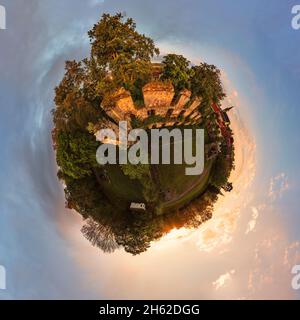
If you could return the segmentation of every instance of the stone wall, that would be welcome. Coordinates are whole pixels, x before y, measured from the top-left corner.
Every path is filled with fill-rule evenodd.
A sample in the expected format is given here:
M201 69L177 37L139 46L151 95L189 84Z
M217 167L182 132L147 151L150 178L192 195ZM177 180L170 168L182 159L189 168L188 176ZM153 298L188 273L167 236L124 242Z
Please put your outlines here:
M99 123L99 124L95 126L97 128L97 132L95 134L97 140L102 142L103 143L109 144L120 145L119 137L120 131L119 123L118 125L106 119L102 119ZM115 135L115 139L110 139L108 138L101 140L100 130L102 129L110 129L114 131ZM133 129L132 128L130 121L127 121L127 130L126 134L128 135L129 131ZM121 129L122 131L122 126Z
M135 108L134 103L131 96L130 92L128 91L123 88L122 88L120 89L119 89L113 97L112 97L115 102L115 107L116 105L117 109L124 113L133 113L135 112Z
M154 81L145 85L142 90L143 90L144 102L146 109L150 110L153 109L156 115L164 116L169 108L173 99L175 93L173 85L171 83L158 81Z
M191 91L186 89L185 89L180 92L179 97L176 102L174 106L174 108L173 115L176 116L179 114L184 107L189 101L191 96Z
M195 97L191 102L186 109L185 113L184 114L185 117L187 117L193 113L193 112L197 110L201 103L202 99L201 97Z
M142 119L142 120L147 118L148 116L147 110L144 108L136 110L135 114L138 118Z
M124 120L128 120L130 117L130 115L135 113L136 111L130 92L124 89L125 88L121 88L115 92L111 97L112 104L109 106L102 106L102 107L110 118L117 122Z
M153 127L172 126L176 124L190 124L199 123L201 119L201 115L199 111L199 107L201 103L201 97L196 97L191 100L191 91L185 89L181 91L176 101L172 104L175 92L173 85L169 82L163 82L158 80L147 83L142 89L144 100L144 106L140 108L136 107L129 91L121 88L114 93L111 98L111 106L101 106L110 118L117 123L120 121L128 121L130 131L130 121L133 115L141 120L145 120L151 115L156 115L165 117L164 121L149 124L149 128ZM177 119L180 115L180 120Z

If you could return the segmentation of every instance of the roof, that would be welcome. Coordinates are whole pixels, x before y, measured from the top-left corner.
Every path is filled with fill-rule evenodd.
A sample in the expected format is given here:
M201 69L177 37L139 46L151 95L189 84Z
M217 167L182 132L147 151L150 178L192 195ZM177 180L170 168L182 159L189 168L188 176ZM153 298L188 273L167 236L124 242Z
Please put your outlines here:
M218 104L213 103L211 106L214 112L219 113L220 112L220 108L216 105Z
M221 114L222 117L224 122L229 123L230 123L230 120L226 112L222 111Z
M145 203L136 203L132 202L130 205L130 209L133 210L146 210L146 206Z

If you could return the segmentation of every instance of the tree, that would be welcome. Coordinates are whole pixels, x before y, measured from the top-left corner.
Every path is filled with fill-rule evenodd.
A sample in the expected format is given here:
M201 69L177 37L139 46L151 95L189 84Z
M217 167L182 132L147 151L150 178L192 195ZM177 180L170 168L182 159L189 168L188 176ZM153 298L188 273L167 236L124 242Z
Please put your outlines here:
M132 179L139 179L137 180L149 179L150 177L150 168L148 164L142 164L140 163L136 165L133 165L129 163L125 164L120 166L125 175L129 176L131 180Z
M115 240L115 236L112 230L109 226L105 226L101 224L90 218L89 218L86 223L82 228L81 231L85 237L85 238L91 242L93 246L96 246L106 253L111 253L120 247L119 246Z
M136 91L135 82L145 82L149 79L151 72L151 59L155 55L159 55L159 49L155 47L153 40L147 37L143 34L139 34L136 30L136 25L132 18L125 19L121 12L114 15L104 14L101 19L88 33L91 44L91 58L100 70L109 71L110 77L105 80L106 83L98 83L98 88L110 86L124 87L136 95Z
M158 199L158 195L157 188L153 182L151 175L150 168L151 167L147 164L142 164L140 163L136 165L133 165L129 163L125 165L121 165L121 168L125 175L129 176L132 179L138 179L143 187L143 193L144 199L148 202L154 202Z
M220 77L221 74L219 69L216 66L205 63L201 63L201 64L197 66L193 66L192 69L193 73L191 79L191 84L192 94L195 96L202 96L204 103L208 104L215 103L219 103L223 99L224 99L226 95L223 89Z
M159 239L164 233L163 229L162 218L147 218L142 215L138 215L133 219L127 218L126 224L116 232L116 242L120 245L124 247L125 251L135 255L139 254L146 251L150 247L150 243L155 240Z
M55 98L54 100L56 107L52 112L56 131L75 131L79 129L85 130L88 123L97 121L101 116L101 109L99 108L101 97L95 92L96 84L89 75L89 64L87 60L81 62L71 61L67 61L65 68L66 72L61 82L55 89Z
M210 183L217 188L220 189L227 183L230 174L231 168L231 164L227 158L226 160L226 156L221 153L217 158L214 164L212 169L212 173L210 179Z
M193 200L188 208L179 208L174 212L158 215L157 204L162 206L161 200L163 192L155 166L143 165L121 165L124 174L137 181L136 188L142 188L147 207L146 212L135 212L128 210L131 200L130 196L123 201L118 200L119 195L112 185L114 182L113 175L107 174L106 168L98 165L96 159L96 151L99 144L96 140L94 134L104 123L107 116L104 111L106 106L115 107L114 93L122 87L130 91L136 105L144 104L142 90L145 83L160 75L162 81L172 82L177 96L182 89L192 90L193 96L201 95L207 103L217 102L225 96L220 82L220 71L214 66L203 64L190 68L190 63L184 56L173 54L166 55L163 59L163 69L159 64L159 72L154 73L151 59L160 52L155 46L153 40L137 32L135 22L130 18L126 19L119 13L115 15L104 14L101 19L88 33L91 45L91 55L81 61L66 61L64 77L55 89L55 108L53 112L54 128L52 133L57 162L59 167L58 176L65 184L65 195L67 208L76 210L87 221L81 232L91 243L106 252L112 252L120 245L129 253L138 254L147 250L152 242L158 239L174 228L187 227L197 227L204 221L211 217L213 205L215 199L206 192L199 199ZM224 168L225 160L221 158L214 169L213 182L218 185L223 176L230 174L230 168ZM154 116L145 121L139 119L131 120L134 127L165 120L165 117Z
M101 224L106 225L110 223L114 220L116 210L110 203L107 199L101 188L100 188L96 178L94 175L89 176L79 179L75 179L68 176L59 171L58 176L63 179L66 185L65 189L64 189L66 201L66 207L75 210L82 215L85 219L90 217L95 220Z
M142 34L139 34L136 30L136 24L131 17L124 21L124 16L120 13L114 14L116 15L103 14L101 19L88 33L91 44L91 55L98 65L105 69L114 70L114 65L116 62L120 63L121 61L126 64L136 61L146 61L150 62L151 58L156 54L159 54L159 49L155 47L153 40Z
M190 79L192 72L189 66L191 62L181 55L169 54L164 57L162 62L163 66L163 72L161 76L161 80L171 80L172 84L174 85L175 91L177 94L183 89L189 89L190 85Z
M78 131L71 133L60 131L57 136L57 146L56 155L57 163L64 174L69 176L75 179L79 179L92 174L93 172L93 168L97 166L96 157L96 153L99 142L96 141L94 136L88 133L89 132Z

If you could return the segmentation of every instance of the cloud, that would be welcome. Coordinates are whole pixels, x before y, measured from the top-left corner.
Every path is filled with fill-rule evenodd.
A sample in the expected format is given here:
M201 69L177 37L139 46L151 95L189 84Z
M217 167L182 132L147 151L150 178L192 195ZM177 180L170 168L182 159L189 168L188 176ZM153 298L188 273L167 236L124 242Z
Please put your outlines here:
M232 279L232 277L235 273L235 271L233 268L232 270L222 275L215 281L212 284L216 291L220 289L227 286Z
M214 249L223 248L232 241L236 232L241 213L249 206L254 196L253 184L257 169L256 141L249 127L244 123L243 116L243 109L247 107L247 102L237 90L230 80L226 73L223 70L222 76L225 87L228 94L223 104L224 108L234 105L238 106L229 112L229 113L235 141L235 167L229 179L233 184L233 189L230 193L226 193L225 196L219 198L218 202L216 203L213 218L202 226L197 243L198 249L206 251L213 251Z
M94 7L97 6L101 5L106 1L104 0L89 0L89 4Z
M243 19L249 16L248 9L241 18L242 28L230 23L222 15L228 4L216 13L210 1L165 1L154 7L153 1L112 0L108 1L92 0L88 3L77 0L58 1L16 0L5 3L9 20L8 30L0 34L1 44L0 58L1 106L0 128L3 146L1 155L0 250L1 264L6 265L9 276L5 298L157 298L244 298L294 297L290 290L290 266L299 261L299 245L295 242L290 243L282 222L276 218L268 203L262 208L257 199L259 191L254 186L257 176L257 152L256 144L261 142L255 136L250 122L254 105L262 105L260 97L261 90L250 67L241 57L240 45L249 34L245 27L251 28L253 20ZM56 178L56 170L50 135L53 88L62 76L64 60L81 58L89 52L86 32L104 11L108 12L125 11L136 20L139 30L153 36L162 46L162 52L171 51L183 54L196 62L204 60L222 67L222 78L228 94L223 107L233 105L237 106L229 114L234 132L236 152L236 167L230 178L234 186L234 190L218 201L213 218L196 231L184 230L174 231L151 247L149 251L140 256L132 257L121 250L112 255L106 255L91 246L80 234L81 217L64 209L64 198L62 189ZM262 197L269 194L270 198L279 197L288 187L287 175L270 181L270 192L263 190ZM247 229L256 231L253 237L244 235ZM213 20L207 12L213 11L219 17ZM257 223L258 215L250 207L258 209L260 223ZM224 27L220 33L216 22ZM234 19L239 19L240 15L234 12ZM180 11L180 18L173 19ZM254 9L252 17L258 15Z
M289 184L287 175L283 172L280 173L274 177L271 178L269 188L269 194L268 194L271 201L274 201L282 196L284 192L288 190L289 188Z
M30 299L39 298L57 299L66 297L73 298L96 296L95 291L84 285L78 266L74 264L73 253L70 249L70 244L63 233L59 231L59 223L67 219L62 189L56 177L56 168L51 141L51 110L53 106L53 90L63 72L64 60L81 55L84 49L82 39L88 28L89 20L84 18L86 24L84 28L79 13L86 14L85 7L78 2L60 2L42 3L36 0L21 1L16 0L5 5L9 14L8 29L0 34L1 48L0 70L1 76L0 85L3 90L1 96L2 113L0 120L0 128L4 131L2 145L4 151L1 158L0 187L1 196L0 211L0 263L7 268L7 290L0 293L0 298ZM81 287L80 291L74 290L74 286ZM76 12L81 5L81 10Z
M293 242L285 248L284 252L284 256L283 263L285 266L291 267L296 264L298 263L299 265L300 261L300 245L299 241L295 241Z
M251 208L252 212L252 217L250 221L248 223L246 233L247 235L250 231L251 233L255 228L256 224L259 214L259 212L257 208L255 207L253 207Z
M257 242L254 251L253 259L251 265L248 275L247 289L249 290L248 294L248 298L262 299L267 296L270 299L290 299L295 297L296 292L292 290L291 283L292 278L291 273L292 267L300 261L299 241L289 243L284 233L276 226L277 230L265 230L266 234L264 238Z

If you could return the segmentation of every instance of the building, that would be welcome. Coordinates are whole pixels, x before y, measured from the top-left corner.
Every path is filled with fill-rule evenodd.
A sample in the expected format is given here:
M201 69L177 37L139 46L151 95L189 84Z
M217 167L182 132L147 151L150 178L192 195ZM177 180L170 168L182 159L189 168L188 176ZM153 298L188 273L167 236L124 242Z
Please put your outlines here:
M233 190L233 186L232 183L227 182L225 186L223 186L223 189L227 192L229 192Z
M201 119L202 121L202 117L200 113L194 118L193 117L193 122L198 123L200 122Z
M120 145L120 139L119 141L120 133L120 128L122 133L123 132L127 135L128 135L130 130L132 130L132 128L129 121L126 123L126 127L122 128L122 123L119 123L118 125L113 122L106 119L101 121L99 124L95 126L97 130L95 133L96 140L106 144ZM109 129L113 131L115 135L113 139L107 136L105 138L101 132L101 130L106 130L104 129ZM133 144L133 142L128 141L128 144Z
M129 120L131 114L135 114L136 110L130 92L124 89L125 88L121 88L115 92L111 97L111 104L109 105L102 105L102 107L108 116L113 119L116 123L123 120Z
M200 97L196 97L192 99L190 103L185 109L184 113L183 114L185 118L194 114L195 113L196 115L200 114L199 110L198 109L202 101L202 98Z
M226 112L224 111L222 111L221 114L223 120L226 125L229 125L230 124L230 120Z
M186 89L185 89L181 91L177 99L177 100L174 105L172 115L175 117L177 117L190 100L191 95L191 91Z
M153 81L148 83L142 88L144 100L144 104L147 111L148 115L155 115L166 116L168 110L175 94L173 85L169 82Z
M146 204L144 203L136 203L132 202L130 205L130 210L133 211L142 212L146 211Z
M105 120L101 120L101 121L97 126L96 124L97 130L97 131L95 134L96 140L101 142L107 144L119 145L119 126L112 122L106 119ZM116 136L116 138L115 139L111 139L108 137L104 137L99 133L104 129L109 129L113 130Z
M198 110L202 100L202 97L195 97L191 100L191 91L185 89L180 92L175 102L174 101L175 90L171 82L165 81L155 80L146 84L142 89L144 102L143 106L136 107L129 91L121 88L111 95L111 98L108 103L100 105L111 120L111 127L113 123L117 124L121 121L127 121L128 125L128 130L131 130L131 121L134 117L141 121L143 121L152 116L158 116L153 123L149 123L146 127L151 128L159 128L163 126L168 126L194 124L201 122L201 114ZM159 69L159 65L157 65L157 69Z
M228 116L227 111L231 110L232 108L232 107L222 110L217 104L213 103L211 106L213 111L214 111L217 116L217 120L220 126L225 126L230 124L230 120Z
M136 110L134 115L142 120L146 119L148 116L147 110L145 108L141 108L141 109Z
M228 161L231 161L231 156L233 139L232 134L229 128L228 129L228 125L230 122L229 118L226 112L220 108L221 107L214 103L210 106L216 115L216 120L219 128L221 132L222 136L225 140L225 141L227 148L227 155L226 157ZM231 108L227 109L224 110L230 110Z
M155 80L159 80L161 74L163 70L163 68L164 68L162 63L152 63L152 71L151 69L152 74L152 78Z
M205 152L206 160L210 160L216 158L221 151L220 144L219 144L215 142L205 145Z

